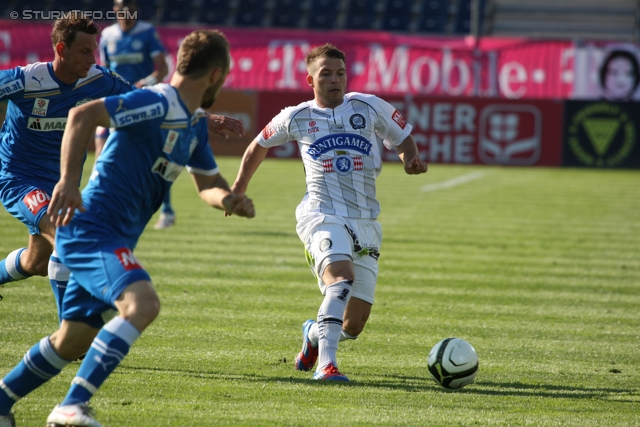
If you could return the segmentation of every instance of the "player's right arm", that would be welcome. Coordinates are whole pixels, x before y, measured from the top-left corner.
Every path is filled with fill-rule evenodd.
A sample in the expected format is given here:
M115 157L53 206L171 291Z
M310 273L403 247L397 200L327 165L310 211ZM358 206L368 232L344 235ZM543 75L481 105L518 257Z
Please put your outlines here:
M88 144L97 126L110 127L110 116L103 99L93 101L71 109L69 113L62 140L61 149L60 179L54 189L48 211L52 221L56 226L67 225L73 217L76 209L84 211L81 194L78 185L81 175Z
M231 188L232 192L239 194L245 194L248 187L249 182L256 171L265 158L268 150L269 149L262 146L258 143L258 137L256 137L247 148L243 156L239 170L235 181Z

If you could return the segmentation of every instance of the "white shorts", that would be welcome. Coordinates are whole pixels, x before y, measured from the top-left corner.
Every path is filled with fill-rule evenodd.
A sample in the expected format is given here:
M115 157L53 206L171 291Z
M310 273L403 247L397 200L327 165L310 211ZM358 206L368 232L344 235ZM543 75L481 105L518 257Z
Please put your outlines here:
M318 284L324 296L326 285L322 280L323 272L327 265L333 262L343 260L353 261L355 277L351 295L373 305L378 272L378 260L382 237L382 229L380 223L372 219L354 219L322 214L315 214L302 217L298 220L296 230L305 247L307 260L312 271L318 280Z

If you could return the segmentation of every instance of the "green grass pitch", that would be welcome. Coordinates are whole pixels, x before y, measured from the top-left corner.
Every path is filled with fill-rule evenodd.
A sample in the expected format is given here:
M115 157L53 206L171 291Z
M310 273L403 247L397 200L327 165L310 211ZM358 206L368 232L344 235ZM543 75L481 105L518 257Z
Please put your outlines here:
M300 347L302 321L315 317L322 298L309 271L295 229L294 209L305 192L301 161L267 159L254 178L248 192L257 207L256 219L226 218L200 201L186 172L175 184L172 197L177 211L177 226L163 231L152 230L153 218L135 253L152 276L163 304L160 316L133 346L131 352L92 400L99 421L107 426L448 426L640 426L640 172L630 171L432 165L427 175L407 177L399 164L385 164L377 185L384 233L376 304L364 333L355 341L341 343L338 355L341 370L351 378L349 385L312 382L310 373L294 371L293 361ZM0 287L0 377L6 374L35 342L58 327L53 296L46 278L34 278ZM459 391L446 391L430 379L426 366L429 349L440 339L453 336L471 341L480 356L480 369L474 383ZM74 362L55 378L14 406L18 427L42 426L53 406L61 401L79 365ZM0 209L0 256L27 243L27 229ZM240 159L220 158L221 173L233 182Z

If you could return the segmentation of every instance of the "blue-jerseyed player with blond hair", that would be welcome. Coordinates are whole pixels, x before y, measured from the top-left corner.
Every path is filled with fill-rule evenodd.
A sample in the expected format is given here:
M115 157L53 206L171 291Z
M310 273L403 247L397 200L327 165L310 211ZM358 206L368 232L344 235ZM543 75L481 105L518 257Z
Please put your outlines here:
M62 144L60 181L56 184L48 211L57 227L56 246L61 260L72 273L63 302L62 325L57 331L33 346L18 365L0 381L0 426L10 425L10 411L14 403L57 374L75 358L87 352L64 401L53 409L46 422L49 427L72 426L100 427L87 403L126 355L134 342L159 314L160 301L148 274L132 253L142 232L180 172L186 167L191 174L199 195L208 204L232 214L251 218L255 215L252 201L244 195L234 194L219 171L208 143L207 125L202 108L209 108L216 98L230 69L229 45L223 34L214 30L201 30L192 33L184 39L179 50L176 72L170 82L119 96L108 97L71 109ZM77 187L86 147L97 125L113 127L117 130L111 135L87 185L81 194ZM116 309L119 313L109 321Z

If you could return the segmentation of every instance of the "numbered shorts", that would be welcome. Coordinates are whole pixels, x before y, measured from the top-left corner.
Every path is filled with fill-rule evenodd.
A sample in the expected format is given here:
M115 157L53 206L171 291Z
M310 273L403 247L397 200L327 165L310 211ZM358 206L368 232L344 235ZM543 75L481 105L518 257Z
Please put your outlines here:
M129 285L140 280L150 281L150 277L134 256L131 250L116 236L92 230L90 225L74 219L69 226L59 227L56 234L56 249L61 262L72 272L62 301L62 319L83 322L100 329L113 313L116 308L114 302Z
M30 234L35 235L40 234L39 223L42 218L46 213L50 202L52 192L56 182L49 183L41 181L37 181L31 178L22 178L14 176L9 177L0 174L0 201L7 211L14 217L27 226Z
M381 225L375 220L369 219L352 219L329 215L319 214L299 218L297 226L297 233L305 246L307 261L313 273L318 278L318 284L323 295L327 284L323 282L322 277L324 270L330 263L343 260L353 261L355 276L351 295L373 305L378 272L378 260L382 237Z

